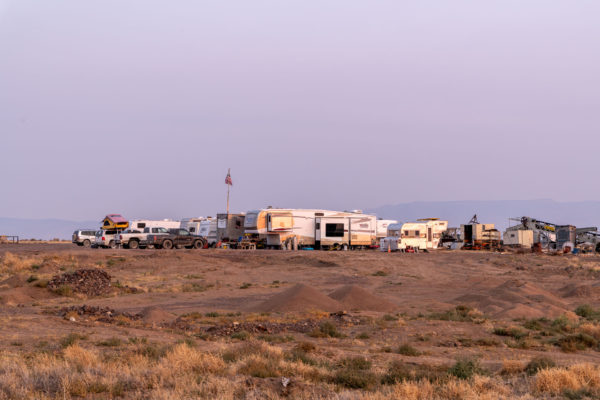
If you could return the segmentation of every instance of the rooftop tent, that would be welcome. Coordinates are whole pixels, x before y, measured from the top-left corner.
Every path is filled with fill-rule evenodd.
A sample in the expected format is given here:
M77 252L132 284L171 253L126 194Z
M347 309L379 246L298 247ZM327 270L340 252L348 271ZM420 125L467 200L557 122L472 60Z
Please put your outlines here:
M110 214L106 215L102 222L102 229L125 229L129 227L129 222L123 217L119 214Z

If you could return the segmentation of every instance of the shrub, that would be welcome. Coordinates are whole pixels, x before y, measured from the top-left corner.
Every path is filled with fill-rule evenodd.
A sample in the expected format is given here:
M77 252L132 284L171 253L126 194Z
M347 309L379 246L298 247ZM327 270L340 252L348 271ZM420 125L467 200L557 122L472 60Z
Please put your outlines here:
M333 377L333 382L342 386L353 389L369 389L377 383L377 376L370 370L372 365L370 361L361 357L354 357L341 360L340 364Z
M539 331L543 329L548 324L549 320L543 317L542 318L532 319L526 320L523 324L523 325L526 329Z
M495 335L511 337L518 340L528 336L528 333L523 331L518 328L514 327L508 328L500 327L498 328L494 328L493 332Z
M480 312L470 307L463 305L459 305L454 308L441 313L433 313L428 316L429 319L433 319L449 321L464 322L477 322L481 320L483 316Z
M526 372L530 375L535 375L539 371L543 369L553 368L557 365L551 358L543 356L534 358L529 362L525 368L525 372Z
M207 312L205 315L206 317L213 318L219 317L221 315L217 312Z
M261 378L276 377L280 375L279 367L279 363L272 359L268 359L258 356L252 356L238 369L238 373L254 377Z
M367 340L365 339L370 339L370 335L366 332L362 332L356 336L356 339Z
M329 321L325 321L320 324L319 328L310 333L309 336L320 338L327 337L341 338L345 336L342 333L338 331L336 325Z
M397 321L399 318L396 316L390 314L386 314L381 318L385 321Z
M246 289L251 287L253 285L250 283L246 283L248 282L244 283L240 286L240 289Z
M244 341L249 339L251 335L246 331L240 331L232 334L230 338L240 340Z
M38 280L39 278L35 275L30 275L28 279L27 280L28 283L30 283Z
M77 343L78 341L87 339L87 336L76 333L70 333L60 341L61 345L66 348L67 347Z
M600 318L600 313L597 309L596 311L591 305L586 304L578 306L575 310L575 312L578 316L591 320Z
M405 343L405 344L400 345L397 350L397 353L402 355L409 356L418 356L422 354L419 350L409 344Z
M482 373L483 371L480 366L478 361L474 359L464 359L460 360L457 360L455 364L448 370L448 373L453 376L460 379L470 379L473 375Z
M578 350L584 350L584 349L598 346L598 341L590 335L583 333L576 334L568 335L562 337L557 340L556 344L560 347L562 351L567 352L574 352Z

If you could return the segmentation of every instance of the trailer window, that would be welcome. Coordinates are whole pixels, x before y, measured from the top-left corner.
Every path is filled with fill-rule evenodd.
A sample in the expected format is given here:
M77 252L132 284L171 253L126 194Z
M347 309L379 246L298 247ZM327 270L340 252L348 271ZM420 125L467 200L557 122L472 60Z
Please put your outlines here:
M326 236L329 237L343 237L344 235L344 224L342 223L340 224L326 224Z

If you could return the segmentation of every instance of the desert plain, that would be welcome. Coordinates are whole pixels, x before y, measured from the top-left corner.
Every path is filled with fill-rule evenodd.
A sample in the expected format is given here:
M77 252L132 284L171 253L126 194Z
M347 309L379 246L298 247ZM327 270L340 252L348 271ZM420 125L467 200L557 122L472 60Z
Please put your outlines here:
M34 244L0 245L0 399L199 399L475 399L600 398L600 256L591 255L547 255L518 251L498 252L440 251L416 254L386 253L375 251L250 251L213 249L191 250L132 250L85 249L69 244Z

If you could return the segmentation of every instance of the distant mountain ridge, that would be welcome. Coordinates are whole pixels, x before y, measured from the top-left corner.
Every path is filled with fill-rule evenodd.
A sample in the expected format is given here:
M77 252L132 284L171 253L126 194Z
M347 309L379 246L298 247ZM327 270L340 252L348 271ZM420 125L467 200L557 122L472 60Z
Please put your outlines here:
M15 235L20 237L20 239L37 239L48 240L56 238L63 239L69 239L74 231L78 229L97 229L100 225L100 221L72 221L60 219L36 219L8 218L0 217L0 235Z
M363 210L386 219L395 219L401 222L413 221L420 218L437 217L449 221L449 225L455 227L468 222L474 214L478 215L479 222L496 224L497 229L503 230L509 226L509 217L529 216L540 220L558 224L571 224L579 227L590 226L600 226L600 201L564 202L558 202L547 199L535 200L468 201L421 201L389 205ZM60 219L38 219L6 218L0 217L0 235L17 235L24 239L42 239L46 240L55 238L69 239L74 230L82 228L97 229L101 221L72 221Z
M470 221L473 215L477 214L480 223L494 223L498 229L505 230L509 225L509 218L514 217L530 216L536 219L557 224L569 224L581 227L588 226L600 226L600 201L560 202L548 199L541 199L537 200L513 200L491 201L422 201L396 204L372 208L365 211L386 219L395 219L401 222L413 221L419 218L436 217L449 221L449 226L457 227ZM513 226L519 222L510 222Z

